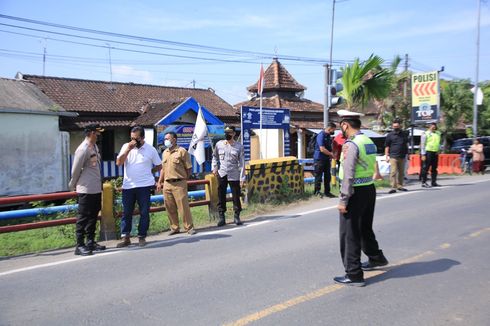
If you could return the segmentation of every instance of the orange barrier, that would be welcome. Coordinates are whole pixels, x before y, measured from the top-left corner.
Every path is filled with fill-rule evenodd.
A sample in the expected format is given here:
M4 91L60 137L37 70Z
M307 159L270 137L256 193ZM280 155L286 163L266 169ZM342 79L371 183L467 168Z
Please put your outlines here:
M409 166L407 170L407 174L411 175L412 174L419 174L420 172L421 162L420 155L416 154L411 154L409 157Z
M439 154L438 161L438 174L460 174L461 170L459 154ZM421 159L419 154L411 154L410 156L409 167L406 174L419 174L421 167Z

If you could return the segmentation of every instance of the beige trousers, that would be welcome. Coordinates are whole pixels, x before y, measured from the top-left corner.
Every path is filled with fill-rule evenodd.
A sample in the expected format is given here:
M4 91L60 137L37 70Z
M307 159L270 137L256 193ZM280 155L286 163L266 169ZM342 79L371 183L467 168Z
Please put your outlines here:
M184 179L183 181L173 182L169 182L165 181L163 188L164 202L165 206L170 222L170 226L172 230L180 230L178 217L181 216L183 220L183 225L186 231L193 229L193 222L188 200L188 192L187 183Z
M391 186L393 189L397 189L403 187L404 179L405 158L390 158L390 178Z

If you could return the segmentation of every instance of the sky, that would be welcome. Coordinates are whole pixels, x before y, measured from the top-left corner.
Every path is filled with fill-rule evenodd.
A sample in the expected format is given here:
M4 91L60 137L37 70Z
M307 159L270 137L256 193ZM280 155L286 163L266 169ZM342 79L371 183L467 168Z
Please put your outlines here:
M115 0L0 0L0 14L11 17L0 17L0 77L14 78L16 73L43 75L43 53L46 48L45 76L49 76L138 83L182 87L210 88L232 105L247 99L246 87L257 82L261 62L266 69L275 55L297 81L307 87L304 97L323 104L324 64L329 61L332 17L332 1L254 1L183 1L141 0L137 1ZM366 0L337 0L335 6L333 49L334 67L344 66L356 58L365 59L373 53L383 58L388 65L397 54L403 58L407 53L409 69L415 72L433 71L445 66L441 78L475 80L476 68L477 0L414 0L410 1ZM490 79L490 0L481 0L479 81ZM19 18L78 28L70 29L23 21ZM133 38L83 31L79 28L134 36Z

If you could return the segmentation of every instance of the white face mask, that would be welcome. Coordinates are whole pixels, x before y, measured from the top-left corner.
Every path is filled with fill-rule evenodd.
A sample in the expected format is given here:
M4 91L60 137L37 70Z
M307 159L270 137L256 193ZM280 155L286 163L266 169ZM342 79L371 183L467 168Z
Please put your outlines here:
M164 143L165 147L170 148L172 145L171 141L167 139L164 141Z

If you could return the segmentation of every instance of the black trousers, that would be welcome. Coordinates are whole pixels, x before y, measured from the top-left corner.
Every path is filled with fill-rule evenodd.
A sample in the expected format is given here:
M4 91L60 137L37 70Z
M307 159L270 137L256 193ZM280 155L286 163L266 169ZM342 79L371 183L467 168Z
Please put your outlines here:
M101 193L95 194L88 194L78 193L78 212L76 224L76 231L77 245L82 247L85 243L85 235L88 241L93 241L95 238L95 233L98 214L101 209Z
M331 170L331 161L329 160L323 161L325 160L315 160L314 163L315 182L314 189L314 194L320 193L321 187L322 179L323 177L324 189L324 194L330 193Z
M374 185L354 187L354 194L349 198L346 214L340 214L339 232L340 234L340 250L342 259L346 274L350 278L356 281L363 280L363 272L361 268L361 250L369 257L375 257L381 254L374 232L372 228L376 197L376 190Z
M436 183L438 171L437 172L438 160L438 154L437 152L433 152L427 151L426 154L426 159L424 163L423 164L422 177L422 181L423 183L427 182L427 178L429 167L431 170L431 181L432 185L435 185Z
M223 213L227 211L226 204L226 191L229 183L231 190L233 202L233 208L235 213L238 214L241 212L242 208L240 198L240 181L229 181L227 176L222 177L218 175L218 212Z

